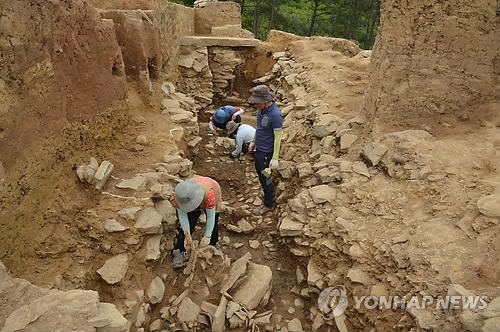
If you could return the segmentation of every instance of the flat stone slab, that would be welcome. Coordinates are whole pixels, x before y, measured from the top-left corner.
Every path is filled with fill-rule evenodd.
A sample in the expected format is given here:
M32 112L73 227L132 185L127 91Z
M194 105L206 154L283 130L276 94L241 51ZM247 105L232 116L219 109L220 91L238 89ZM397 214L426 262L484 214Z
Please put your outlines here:
M257 47L260 41L257 39L241 38L225 37L203 36L185 36L181 38L180 45L185 46L191 45L201 47L217 46L226 47Z

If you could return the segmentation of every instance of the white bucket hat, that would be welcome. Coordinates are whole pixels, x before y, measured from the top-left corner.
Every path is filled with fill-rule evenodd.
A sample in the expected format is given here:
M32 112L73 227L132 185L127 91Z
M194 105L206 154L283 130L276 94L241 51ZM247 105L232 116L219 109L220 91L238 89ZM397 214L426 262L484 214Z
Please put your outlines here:
M191 179L188 179L176 185L175 192L175 199L180 209L181 210L187 213L192 211L199 207L204 197L204 192L199 183L198 183Z

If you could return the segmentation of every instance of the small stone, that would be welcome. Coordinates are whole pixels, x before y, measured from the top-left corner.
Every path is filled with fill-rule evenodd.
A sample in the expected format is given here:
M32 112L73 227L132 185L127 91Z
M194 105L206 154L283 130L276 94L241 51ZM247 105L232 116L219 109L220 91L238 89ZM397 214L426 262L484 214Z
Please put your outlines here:
M371 176L365 163L358 161L359 162L354 162L352 165L352 171L356 173L364 176L368 178L372 177Z
M261 199L258 197L253 201L253 205L256 206L261 206L263 204Z
M225 227L230 231L237 233L242 233L241 229L234 225L230 224L226 224Z
M160 277L157 277L153 279L146 292L148 299L151 304L155 304L160 303L163 299L163 298L165 291L165 286L163 282Z
M250 224L246 219L241 219L237 224L238 228L244 233L246 234L251 233L254 229L255 227Z
M234 243L233 246L235 249L238 249L244 246L244 244L242 243Z
M147 251L146 260L149 261L154 260L158 260L161 256L160 245L162 237L161 233L160 235L155 235L149 238L146 244L146 253Z
M249 244L250 248L255 249L256 249L260 246L260 242L256 240L249 240Z
M95 187L97 190L101 190L111 175L114 166L111 162L107 161L103 161L96 172L94 176L95 183Z
M344 134L340 139L340 148L341 150L345 150L349 149L352 144L356 141L358 137L357 135L349 134Z
M304 306L305 305L303 300L299 298L296 298L294 301L294 303L295 307L299 308L303 308Z
M115 284L121 281L125 275L129 266L128 261L128 256L125 254L121 254L108 259L105 263L97 272L108 284Z
M138 135L136 139L136 143L142 145L147 145L148 143L148 141L145 135Z
M129 220L135 220L135 217L138 211L142 210L141 209L140 207L134 207L130 208L127 208L123 209L118 212L118 216Z
M161 329L162 321L161 319L158 319L151 323L149 327L149 331L153 332Z
M288 324L288 331L291 332L303 332L302 324L298 318L293 318Z
M369 162L372 166L376 166L382 158L387 151L388 150L384 145L376 143L372 143L365 145L361 153L361 156Z
M130 228L127 227L122 225L114 219L107 219L104 224L104 228L109 232L122 232Z
M297 284L299 284L299 285L306 280L306 275L305 277L306 272L301 266L297 266L296 270L296 274Z

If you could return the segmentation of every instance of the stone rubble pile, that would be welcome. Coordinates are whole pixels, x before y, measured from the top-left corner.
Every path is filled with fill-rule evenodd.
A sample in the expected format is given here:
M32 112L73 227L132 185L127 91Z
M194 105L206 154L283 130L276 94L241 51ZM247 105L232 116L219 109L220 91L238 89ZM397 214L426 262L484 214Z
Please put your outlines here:
M25 280L11 277L4 265L0 261L0 327L2 332L55 331L72 331L77 327L78 331L93 332L122 332L129 331L129 323L113 304L100 302L98 293L90 290L78 290L62 291L55 289L46 289L35 286Z
M242 67L245 61L244 52L238 48L217 46L203 47L184 46L182 50L183 56L178 65L182 78L177 84L179 90L183 91L192 98L198 104L203 108L212 104L214 99L223 100L232 104L239 104L243 103L235 89L236 84L241 85Z
M254 81L255 84L267 84L276 92L284 118L282 145L279 173L281 178L277 190L279 233L293 254L308 260L305 281L297 280L295 292L307 298L322 291L325 287L343 284L356 294L378 294L380 289L390 289L392 293L421 296L430 295L435 297L445 295L451 279L455 283L467 282L456 269L465 270L470 268L470 261L465 257L457 259L454 253L466 247L475 252L470 254L481 256L481 251L490 250L487 243L495 234L485 233L483 242L474 240L482 230L498 224L500 212L492 205L500 199L498 195L480 195L472 201L467 209L475 214L460 221L460 229L454 225L451 218L461 219L465 213L458 214L451 204L444 204L441 196L431 206L432 215L413 215L407 186L418 192L423 192L425 186L432 186L436 192L457 172L452 165L445 166L431 154L436 140L429 132L422 130L410 130L387 134L380 140L366 143L361 136L360 123L355 119L343 119L335 115L335 106L320 100L312 100L308 93L307 67L287 51L273 54L276 64L271 72ZM421 316L410 313L393 314L389 319L396 325L404 320L414 320L421 328L442 331L446 313L438 312L429 316L425 310L420 310ZM349 320L351 326L364 330L389 318L361 310L352 316L354 309L348 308L352 314L348 316L342 315L339 320ZM319 331L324 324L345 326L337 320L325 321L315 305L309 309L313 331ZM484 316L467 312L464 317L475 316L476 331L492 323ZM458 329L466 318L452 320ZM441 248L439 254L432 250L433 246ZM426 271L401 274L401 271ZM433 279L433 287L429 288L428 281ZM432 320L423 324L422 319Z
M91 157L89 164L85 165L80 165L76 170L77 175L79 179L82 183L86 183L94 185L96 190L102 190L102 189L110 177L114 166L111 162L107 161L103 161L100 165L95 158Z
M272 272L269 267L251 262L251 254L247 253L231 264L228 258L222 256L212 247L208 247L191 254L190 261L184 272L188 277L189 282L179 295L168 298L168 305L160 310L162 324L171 329L179 328L192 331L204 330L208 329L215 332L246 327L254 330L256 325L261 328L272 328L271 321L272 311L258 312L260 308L268 303L272 286Z

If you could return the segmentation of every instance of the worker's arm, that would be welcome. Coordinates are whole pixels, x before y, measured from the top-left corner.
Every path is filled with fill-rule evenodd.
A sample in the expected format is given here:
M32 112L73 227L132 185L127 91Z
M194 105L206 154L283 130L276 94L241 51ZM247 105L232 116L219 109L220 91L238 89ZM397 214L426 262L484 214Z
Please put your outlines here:
M244 114L244 110L240 108L236 108L236 112L232 115L235 117L242 114L243 112Z
M180 224L183 231L188 233L189 234L190 234L190 230L189 221L187 213L179 209L177 209L177 211L179 218Z
M242 151L243 139L242 135L237 135L236 138L235 150L230 154L234 157L237 157L241 152Z
M209 127L211 131L214 131L215 130L213 122L213 116L209 122Z
M214 228L215 222L216 208L214 207L210 209L206 209L207 222L206 225L205 237L211 238L212 234Z
M282 130L280 129L278 130L274 130L274 147L272 159L278 160L279 158L280 146L281 142Z

